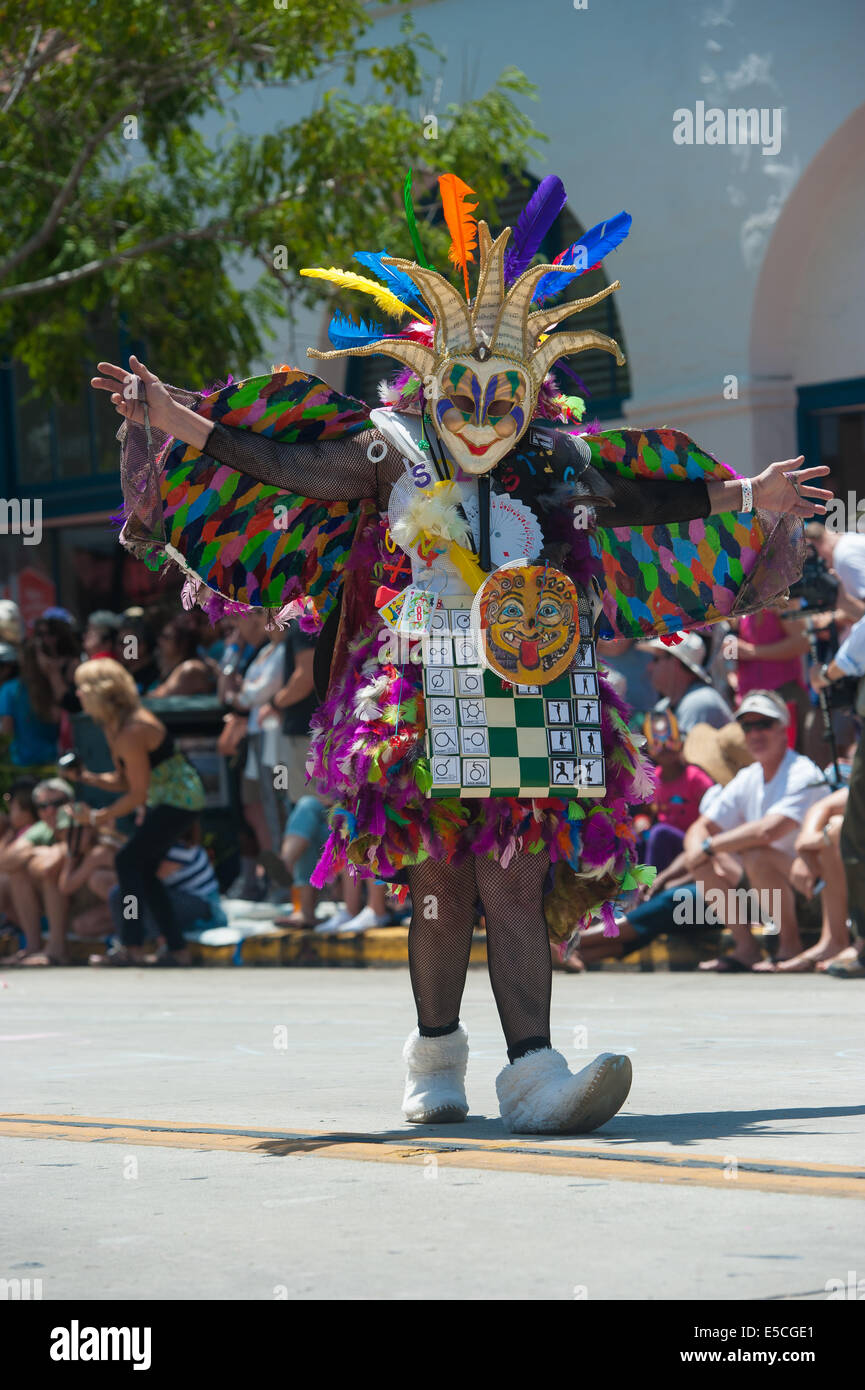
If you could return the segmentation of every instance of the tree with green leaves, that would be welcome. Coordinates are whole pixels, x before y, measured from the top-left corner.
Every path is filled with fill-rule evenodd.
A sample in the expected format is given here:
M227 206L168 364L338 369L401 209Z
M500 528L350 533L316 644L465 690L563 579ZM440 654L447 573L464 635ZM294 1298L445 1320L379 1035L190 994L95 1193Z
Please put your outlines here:
M432 224L433 200L423 201L436 173L455 171L476 190L489 217L540 135L519 105L535 91L523 74L508 68L489 92L425 120L423 99L430 82L429 66L442 58L405 13L398 42L386 47L367 40L372 17L362 0L236 0L230 5L150 0L100 0L99 5L62 0L6 0L0 8L0 170L3 192L0 232L0 356L22 361L39 389L73 395L111 323L127 323L136 340L147 341L162 378L199 385L230 369L241 375L263 351L267 324L296 304L321 302L322 285L297 276L301 266L343 264L356 248L412 256L401 195L407 168L412 167L421 227L430 259L446 266L447 231ZM273 89L323 76L334 80L305 117L254 135L239 129L232 104L250 89ZM263 266L251 289L237 288L238 266L251 255ZM359 317L370 307L344 293L338 307ZM204 119L222 125L215 139L204 136Z

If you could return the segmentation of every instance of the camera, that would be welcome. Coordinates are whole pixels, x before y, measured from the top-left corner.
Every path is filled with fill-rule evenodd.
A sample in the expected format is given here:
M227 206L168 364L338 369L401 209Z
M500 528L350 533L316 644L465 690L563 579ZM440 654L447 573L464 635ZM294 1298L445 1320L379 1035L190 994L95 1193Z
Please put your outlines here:
M790 598L798 601L802 611L813 612L832 610L836 605L839 586L839 581L830 573L824 559L809 545L803 564L802 576L789 590Z
M83 764L77 753L71 751L60 756L57 761L57 765L61 774L65 774L75 779L79 777L84 768Z

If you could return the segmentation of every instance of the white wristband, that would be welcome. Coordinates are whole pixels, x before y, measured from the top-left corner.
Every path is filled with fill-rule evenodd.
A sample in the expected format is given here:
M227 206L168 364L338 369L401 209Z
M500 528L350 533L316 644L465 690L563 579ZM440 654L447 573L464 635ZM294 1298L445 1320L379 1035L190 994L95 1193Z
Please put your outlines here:
M750 479L744 477L739 480L741 484L742 492L742 512L753 512L753 487Z

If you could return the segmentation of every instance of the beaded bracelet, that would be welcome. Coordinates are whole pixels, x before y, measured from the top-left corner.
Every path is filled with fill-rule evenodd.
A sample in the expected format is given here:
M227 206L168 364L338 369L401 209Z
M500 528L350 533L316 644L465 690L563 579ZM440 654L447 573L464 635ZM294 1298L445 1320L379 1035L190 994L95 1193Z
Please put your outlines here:
M753 512L753 487L750 479L744 477L740 479L742 490L742 512Z

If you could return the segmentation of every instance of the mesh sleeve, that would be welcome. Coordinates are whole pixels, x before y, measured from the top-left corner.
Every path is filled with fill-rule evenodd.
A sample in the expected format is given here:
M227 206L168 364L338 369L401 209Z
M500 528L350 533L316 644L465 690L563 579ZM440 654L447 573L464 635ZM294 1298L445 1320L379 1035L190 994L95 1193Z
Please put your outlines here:
M704 479L627 478L618 474L612 466L597 466L585 439L544 423L531 425L526 438L504 462L503 469L514 473L520 481L519 496L530 505L535 497L543 508L548 505L544 497L553 487L556 504L563 505L583 502L596 508L597 525L604 528L652 526L692 520L710 515L710 498Z
M705 480L630 479L613 474L603 480L611 486L607 497L612 505L598 507L598 524L604 527L649 527L659 524L679 523L706 517L710 514L710 498Z
M386 506L390 486L402 470L401 457L378 430L370 429L349 437L315 443L283 444L255 431L216 423L202 451L206 455L261 482L288 492L324 502L372 499L381 507Z

